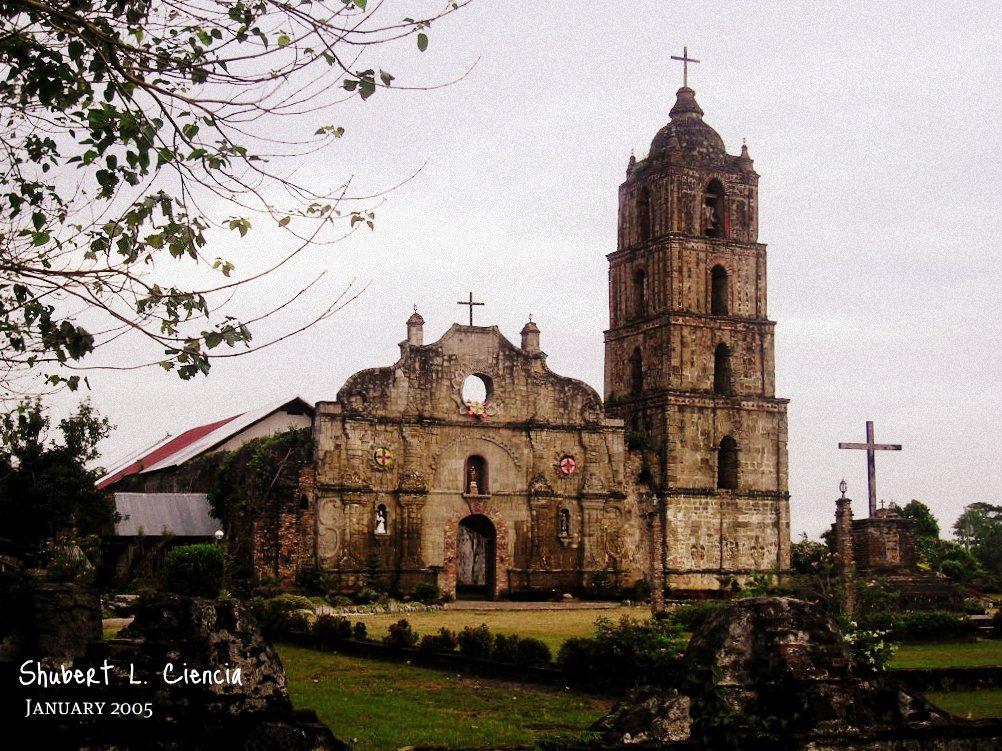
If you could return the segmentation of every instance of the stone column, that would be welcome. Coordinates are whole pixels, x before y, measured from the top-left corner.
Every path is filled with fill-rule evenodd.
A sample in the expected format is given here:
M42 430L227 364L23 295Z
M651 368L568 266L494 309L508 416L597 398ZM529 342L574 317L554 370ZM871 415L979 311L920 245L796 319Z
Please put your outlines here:
M661 505L656 498L652 498L652 502L645 502L643 506L647 508L647 520L649 533L651 605L652 613L655 616L666 611L665 596L665 574L663 565L665 541L665 532L662 515Z
M854 584L855 570L853 544L851 499L844 496L836 500L836 519L834 527L838 566L839 586L843 600L843 608L847 617L851 618L855 616L856 609Z
M400 493L399 498L402 523L402 533L401 537L403 549L401 566L408 569L418 569L424 567L422 548L422 515L426 497L422 494L410 494Z
M605 557L599 547L601 542L599 533L601 528L602 510L604 506L604 498L584 497L582 501L583 515L582 523L581 538L584 549L584 567L586 572L591 572L605 567Z

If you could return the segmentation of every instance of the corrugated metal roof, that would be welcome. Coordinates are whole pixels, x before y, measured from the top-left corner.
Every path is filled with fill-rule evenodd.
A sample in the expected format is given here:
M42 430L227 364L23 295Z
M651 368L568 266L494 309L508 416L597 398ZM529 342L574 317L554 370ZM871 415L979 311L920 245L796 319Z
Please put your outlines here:
M206 493L114 493L115 510L123 517L115 526L115 536L160 536L166 530L175 535L185 537L212 537L222 526L220 521L211 516Z
M168 437L153 447L150 451L140 458L127 463L124 467L115 467L104 476L97 484L98 489L103 489L128 476L150 470L154 465L169 459L206 435L212 434L241 415L237 415L190 429L175 437Z
M111 469L97 483L98 489L104 489L130 475L157 471L179 465L224 443L232 437L284 407L298 401L312 410L311 405L297 395L260 408L190 429L173 438L168 437L154 446L151 450L139 459L120 463Z

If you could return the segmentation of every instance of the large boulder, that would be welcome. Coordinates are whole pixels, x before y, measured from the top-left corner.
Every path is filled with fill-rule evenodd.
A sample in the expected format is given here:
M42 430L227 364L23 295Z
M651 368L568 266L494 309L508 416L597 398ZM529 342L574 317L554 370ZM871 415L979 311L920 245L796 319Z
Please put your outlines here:
M713 615L694 635L685 653L685 683L673 689L644 688L633 692L593 727L607 743L618 745L637 743L668 747L677 742L724 748L885 748L871 743L880 738L914 737L928 739L913 747L925 749L1001 748L1002 723L969 723L953 718L879 674L867 673L855 663L848 645L835 623L816 605L790 598L761 597L739 600ZM973 740L974 745L948 745L960 737Z

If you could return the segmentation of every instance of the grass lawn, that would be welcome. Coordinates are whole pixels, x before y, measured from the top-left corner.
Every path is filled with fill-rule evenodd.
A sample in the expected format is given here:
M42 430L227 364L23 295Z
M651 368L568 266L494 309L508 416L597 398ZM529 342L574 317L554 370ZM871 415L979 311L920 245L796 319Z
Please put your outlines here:
M596 618L603 617L616 621L625 615L640 619L650 618L650 608L645 606L604 609L528 610L517 611L476 610L446 610L399 614L365 614L348 616L353 622L362 621L366 624L370 638L380 638L387 633L388 626L405 617L414 630L423 635L437 632L440 628L445 627L458 632L468 625L475 626L485 623L494 632L538 638L549 645L555 657L561 644L568 638L593 635Z
M893 656L891 667L898 668L930 668L976 666L1002 666L1002 639L990 639L973 642L953 642L914 644L903 644Z
M611 707L611 700L523 684L466 677L402 664L348 657L281 644L277 646L286 669L290 694L296 707L313 709L335 734L359 751L391 750L410 745L437 745L449 748L531 744L543 736L578 736Z
M996 717L1002 717L1002 690L998 689L958 692L933 692L926 695L929 701L952 714L969 719L976 719Z

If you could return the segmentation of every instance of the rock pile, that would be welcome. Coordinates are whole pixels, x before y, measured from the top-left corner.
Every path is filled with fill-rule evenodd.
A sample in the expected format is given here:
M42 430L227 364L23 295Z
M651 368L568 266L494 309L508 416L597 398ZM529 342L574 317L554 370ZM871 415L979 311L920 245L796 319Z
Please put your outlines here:
M676 689L637 689L594 727L610 745L644 744L665 747L761 748L820 749L921 749L929 751L969 751L1002 748L1002 723L995 721L971 722L955 719L878 674L869 674L858 668L837 626L816 606L791 598L764 597L741 600L718 612L693 636L685 655L686 685Z

